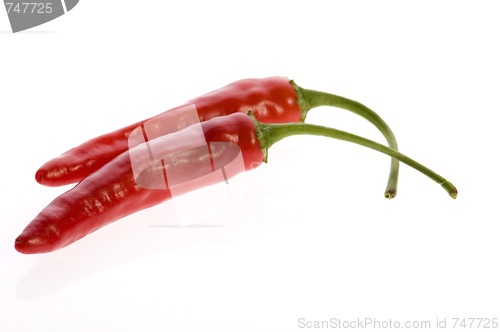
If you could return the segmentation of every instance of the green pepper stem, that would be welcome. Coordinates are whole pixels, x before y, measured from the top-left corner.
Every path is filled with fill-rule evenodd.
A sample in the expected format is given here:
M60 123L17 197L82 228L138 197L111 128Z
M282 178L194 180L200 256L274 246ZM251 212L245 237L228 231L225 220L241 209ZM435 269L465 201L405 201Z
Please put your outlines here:
M396 139L392 131L385 121L376 113L371 109L360 103L350 99L329 93L301 88L291 81L298 95L298 102L302 112L302 120L304 120L309 110L316 107L323 106L331 106L341 108L352 112L364 118L374 125L384 136L390 148L397 151L398 147ZM389 199L396 197L399 171L399 163L396 158L392 158L389 176L385 193L385 197Z
M262 124L254 119L257 127L257 132L261 147L265 154L265 158L267 161L267 150L275 143L289 136L302 135L309 135L322 136L341 140L361 145L388 155L404 163L422 173L442 186L452 198L456 198L457 194L457 190L453 184L438 174L421 164L407 156L391 148L357 135L331 128L322 126L301 123L279 124Z

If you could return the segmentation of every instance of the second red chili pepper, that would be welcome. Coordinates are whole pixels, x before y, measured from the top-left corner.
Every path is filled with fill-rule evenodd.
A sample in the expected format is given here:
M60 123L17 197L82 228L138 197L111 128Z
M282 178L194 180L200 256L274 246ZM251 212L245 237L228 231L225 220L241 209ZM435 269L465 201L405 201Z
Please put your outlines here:
M218 116L223 116L237 112L246 113L249 109L261 123L286 123L303 121L310 109L321 106L333 106L348 110L366 119L376 126L386 139L392 149L398 150L397 142L392 131L382 118L370 109L355 101L335 95L318 91L301 88L287 78L281 77L272 77L261 79L246 79L234 82L222 88L194 99L181 106L195 104L198 112L198 118L202 122ZM132 130L149 120L148 119L92 139L68 151L44 164L36 173L35 179L43 185L52 186L59 186L78 182L85 178L128 149L128 137ZM399 165L397 160L393 158L385 195L388 199L396 196Z
M180 172L178 179L193 178L191 172L196 173L201 169L200 165L209 163L215 172L217 164L226 165L234 156L234 149L224 147L235 145L241 152L243 167L234 171L230 177L241 171L253 169L267 159L267 151L275 143L288 136L305 134L331 137L359 144L386 154L403 162L423 173L441 185L451 197L456 198L457 190L449 181L417 162L395 150L370 140L345 132L330 128L300 123L290 124L264 124L257 122L254 118L242 113L236 113L231 115L215 118L201 123L202 134L208 146L219 143L229 143L218 150L209 149L209 153L200 158L200 154L182 150L174 158L162 159L169 156L160 156L161 162L155 162L142 167L140 175L134 174L131 156L136 148L142 148L146 143L148 152L152 145L161 146L165 139L174 142L190 141L194 126L188 127L180 131L143 144L123 153L83 180L72 189L57 198L44 209L23 231L15 242L15 247L19 252L28 254L49 252L65 247L109 223L133 213L160 203L172 197L172 191L168 184L167 173L179 166ZM165 175L165 189L148 189L139 183L150 183L154 173ZM205 172L201 172L193 177L203 176Z

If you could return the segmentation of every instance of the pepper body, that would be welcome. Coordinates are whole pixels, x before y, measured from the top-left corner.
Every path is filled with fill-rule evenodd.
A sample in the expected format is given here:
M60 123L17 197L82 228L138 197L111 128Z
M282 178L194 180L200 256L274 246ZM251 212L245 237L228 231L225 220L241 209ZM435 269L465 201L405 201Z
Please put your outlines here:
M15 247L19 252L29 254L50 252L64 247L110 223L138 211L158 204L173 197L170 189L148 189L138 184L137 179L133 173L129 151L126 151L84 179L73 188L57 198L38 214L15 241ZM252 118L241 112L227 116L214 118L200 123L207 144L222 142L232 143L239 147L243 160L245 170L253 169L262 163L264 156L257 135L255 123ZM201 162L198 154L181 154L175 162L180 164L191 165L196 169L196 164ZM215 163L225 157L226 151L222 150L215 152L210 152L210 159ZM160 163L154 163L141 175L147 177L149 172L155 172L153 168L166 167ZM180 131L188 131L188 127Z
M265 123L277 123L298 122L302 120L302 113L298 103L297 93L293 86L287 78L279 77L272 77L263 79L246 79L234 82L224 87L194 99L181 106L195 104L200 121L206 121L215 117L228 115L237 112L247 113L250 109L258 121ZM60 156L49 161L36 172L35 178L38 183L49 186L59 186L77 182L85 178L128 149L128 137L133 130L150 119L146 119L115 131L92 139L64 153Z

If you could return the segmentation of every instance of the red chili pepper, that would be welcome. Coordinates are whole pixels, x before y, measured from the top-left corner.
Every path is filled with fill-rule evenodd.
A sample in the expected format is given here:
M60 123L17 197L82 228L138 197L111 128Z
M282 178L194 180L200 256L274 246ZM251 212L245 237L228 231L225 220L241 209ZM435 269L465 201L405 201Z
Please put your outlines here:
M397 142L391 129L380 116L365 106L352 100L331 94L301 88L292 81L282 77L273 77L262 79L248 79L237 81L222 88L192 100L181 106L195 104L198 112L198 117L202 122L218 116L222 116L237 112L246 112L250 109L258 120L264 123L284 123L304 121L307 114L310 109L321 106L332 106L345 109L363 117L376 126L384 136L392 149L398 150ZM90 140L64 153L60 156L49 161L37 170L35 178L40 184L51 186L59 186L78 182L85 178L128 149L128 137L132 130L150 119L147 119ZM394 158L391 164L391 169L385 195L388 199L396 196L399 164Z
M202 134L208 147L223 143L220 149L211 149L202 159L197 151L181 149L173 158L163 155L157 156L154 162L139 165L140 173L135 175L131 159L137 148L149 152L151 156L156 153L158 147L195 140L196 126L187 127L179 131L136 146L123 153L83 180L72 189L55 199L27 226L15 242L15 248L22 253L45 253L65 247L92 232L120 218L160 203L172 197L174 184L169 183L167 172L174 171L179 165L178 186L184 180L193 180L191 190L206 184L195 181L207 174L200 165L210 163L212 173L218 171L235 158L235 150L230 146L237 146L243 161L243 167L234 169L228 177L234 176L240 171L253 169L267 159L267 150L275 143L288 136L305 134L331 137L359 144L384 153L405 163L421 172L443 186L450 196L456 198L457 189L447 180L420 164L395 150L367 139L345 132L325 127L301 123L285 124L264 124L257 122L254 118L242 113L236 113L231 115L215 118L201 123ZM155 182L155 174L163 174L165 183L164 190L144 188L144 184Z

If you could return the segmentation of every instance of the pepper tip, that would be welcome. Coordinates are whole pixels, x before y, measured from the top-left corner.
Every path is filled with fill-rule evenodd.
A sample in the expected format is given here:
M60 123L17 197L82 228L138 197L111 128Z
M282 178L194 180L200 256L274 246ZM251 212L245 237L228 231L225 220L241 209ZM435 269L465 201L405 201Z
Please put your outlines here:
M40 170L38 170L35 175L35 179L39 184L43 184L44 178L45 180L44 172L43 172Z
M29 235L21 234L15 240L14 246L16 250L20 253L25 254L36 254L41 253L48 252L53 250L49 244L46 240L40 237L30 237Z
M17 251L21 253L26 253L27 243L26 239L20 235L15 240L14 246L16 250Z

